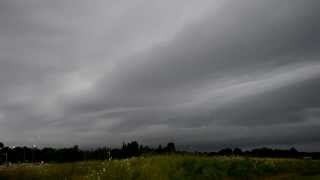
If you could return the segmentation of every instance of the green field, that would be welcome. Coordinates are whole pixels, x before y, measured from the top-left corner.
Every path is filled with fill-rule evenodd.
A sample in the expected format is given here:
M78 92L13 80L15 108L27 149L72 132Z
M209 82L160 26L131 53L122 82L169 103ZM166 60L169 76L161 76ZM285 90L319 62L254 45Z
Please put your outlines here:
M13 179L30 179L34 180L41 179L49 180L54 179L59 179L64 180L71 179L75 180L90 179L100 179L121 180L132 179L155 180L205 180L224 179L228 180L237 179L279 179L283 180L288 179L309 179L320 180L320 161L312 160L284 159L260 158L230 157L213 157L193 156L171 155L161 155L157 156L151 156L134 158L123 160L101 161L94 161L71 163L64 163L58 164L52 163L41 165L33 165L29 164L13 165L9 167L4 167L0 168L0 180Z

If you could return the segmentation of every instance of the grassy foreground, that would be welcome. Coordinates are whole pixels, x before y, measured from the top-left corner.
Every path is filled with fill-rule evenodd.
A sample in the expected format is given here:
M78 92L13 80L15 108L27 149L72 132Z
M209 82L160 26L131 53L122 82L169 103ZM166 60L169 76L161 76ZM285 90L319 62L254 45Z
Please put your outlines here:
M236 179L279 179L283 180L288 179L308 179L313 180L320 179L320 161L310 160L284 159L255 158L235 157L207 157L191 156L171 155L154 156L134 158L123 160L101 161L93 161L73 163L34 165L15 165L8 168L0 168L0 179L4 180L8 179L13 180L17 179L34 180L40 179L51 180L51 179L72 180L92 179L97 180L107 179L114 180L140 179L145 180L193 180Z

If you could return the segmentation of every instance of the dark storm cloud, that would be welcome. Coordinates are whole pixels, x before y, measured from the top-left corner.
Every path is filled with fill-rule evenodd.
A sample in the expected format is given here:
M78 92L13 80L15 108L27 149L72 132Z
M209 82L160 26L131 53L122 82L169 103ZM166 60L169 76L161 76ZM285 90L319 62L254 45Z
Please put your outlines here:
M320 90L320 63L319 58L320 36L319 11L320 3L314 0L300 1L256 1L251 0L231 1L148 1L142 0L130 1L94 1L89 3L81 0L75 4L70 1L29 1L14 0L0 2L0 80L1 86L0 101L0 137L11 143L30 143L62 145L72 144L89 145L97 145L107 142L117 145L124 140L137 140L153 144L175 141L183 147L194 146L208 150L225 146L237 146L250 147L264 145L295 145L299 147L307 146L315 150L320 137L316 132L319 118L320 100L316 95Z

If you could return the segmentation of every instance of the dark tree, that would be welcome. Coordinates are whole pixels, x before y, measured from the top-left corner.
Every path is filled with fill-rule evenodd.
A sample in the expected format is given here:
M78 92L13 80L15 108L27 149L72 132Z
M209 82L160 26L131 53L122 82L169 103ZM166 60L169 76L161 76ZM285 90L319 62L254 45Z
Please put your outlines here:
M169 143L168 143L166 148L166 152L173 153L176 151L175 146L176 145L172 142L171 142Z
M228 148L226 148L221 150L217 153L220 155L226 155L227 156L232 155L233 152L232 149Z
M134 142L128 143L127 148L128 153L127 151L127 154L130 156L128 157L133 156L138 156L139 154L139 145L136 141L132 141Z
M157 149L154 151L157 153L162 153L163 151L162 146L160 144Z
M242 155L243 153L241 149L240 148L236 148L233 150L233 154L238 155Z

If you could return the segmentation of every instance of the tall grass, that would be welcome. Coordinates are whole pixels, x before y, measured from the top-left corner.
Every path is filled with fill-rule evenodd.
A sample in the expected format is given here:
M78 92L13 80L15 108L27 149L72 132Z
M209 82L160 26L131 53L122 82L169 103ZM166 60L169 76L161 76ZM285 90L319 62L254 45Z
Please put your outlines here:
M40 179L51 180L55 179L68 180L96 179L125 180L137 179L146 180L199 180L232 179L320 179L320 161L289 159L256 158L234 157L209 157L193 156L171 155L164 155L160 156L153 156L134 158L123 160L101 161L93 161L73 163L34 165L17 165L7 168L0 169L0 179L21 180L36 180Z

